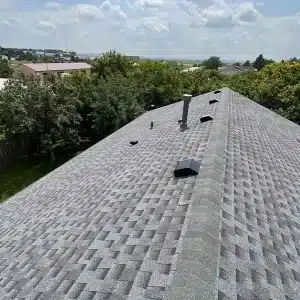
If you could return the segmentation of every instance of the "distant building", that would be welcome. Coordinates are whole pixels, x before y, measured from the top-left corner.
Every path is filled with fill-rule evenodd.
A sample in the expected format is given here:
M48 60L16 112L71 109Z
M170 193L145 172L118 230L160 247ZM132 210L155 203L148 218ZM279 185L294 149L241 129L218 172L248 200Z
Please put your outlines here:
M0 59L4 60L8 60L9 59L8 56L4 55L0 55Z
M45 56L50 57L54 57L58 54L59 55L58 53L55 53L47 52L46 51Z
M223 75L227 75L229 76L235 74L241 73L245 73L251 71L251 67L246 67L240 66L242 67L236 66L224 66L219 68L218 69L219 73Z
M26 75L30 75L39 76L41 77L51 73L60 74L67 73L71 73L77 71L86 72L84 73L89 73L92 66L86 63L30 63L28 64L24 64L18 67L18 71Z
M191 67L187 69L182 70L181 72L184 72L182 73L187 72L194 72L200 70L204 68L205 67L202 66L198 67Z
M41 56L45 55L45 52L43 51L36 51L35 54L39 56Z

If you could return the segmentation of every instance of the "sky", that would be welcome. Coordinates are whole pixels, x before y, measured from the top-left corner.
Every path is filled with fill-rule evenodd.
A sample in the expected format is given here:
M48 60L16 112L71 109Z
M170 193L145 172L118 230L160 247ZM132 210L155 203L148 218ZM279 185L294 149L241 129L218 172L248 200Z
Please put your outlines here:
M84 1L74 0L46 1L42 0L0 0L0 45L6 47L39 48L63 49L69 51L73 50L79 53L98 53L110 50L116 50L131 55L136 55L150 57L158 57L200 59L215 55L227 60L239 60L254 59L262 52L265 57L277 60L300 56L300 0L255 0L251 1L235 0L88 0Z

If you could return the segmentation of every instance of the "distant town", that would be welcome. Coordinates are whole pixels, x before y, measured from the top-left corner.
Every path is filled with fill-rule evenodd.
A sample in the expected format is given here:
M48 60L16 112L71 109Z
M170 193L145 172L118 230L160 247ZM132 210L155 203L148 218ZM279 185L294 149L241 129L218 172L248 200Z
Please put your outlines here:
M9 60L14 61L20 61L43 62L67 62L71 61L75 62L96 58L94 57L88 57L85 55L77 55L75 51L70 52L54 49L37 49L15 48L6 48L0 46L0 58Z
M0 58L18 62L19 61L29 61L34 63L43 62L55 63L62 62L80 62L88 60L92 60L100 56L96 54L78 54L74 51L70 51L70 52L62 50L56 49L39 49L17 48L8 48L0 46ZM135 60L139 60L139 56L129 56Z

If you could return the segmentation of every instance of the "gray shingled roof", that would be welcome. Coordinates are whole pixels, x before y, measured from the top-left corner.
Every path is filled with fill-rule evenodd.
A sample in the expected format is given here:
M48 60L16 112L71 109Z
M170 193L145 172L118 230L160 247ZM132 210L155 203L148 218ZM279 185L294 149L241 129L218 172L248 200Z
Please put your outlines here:
M298 300L300 293L300 150L299 143L300 127L228 89L223 89L221 94L210 93L192 99L189 114L189 130L180 132L177 120L181 118L182 102L148 112L13 197L0 206L0 299L47 299L110 300L125 299L208 300L212 299L227 300ZM174 179L173 171L178 161L185 158L193 158L202 163L199 175L187 178ZM200 124L199 117L207 112L214 116L214 120ZM217 96L219 103L208 105L208 101ZM135 147L128 144L133 138L140 141ZM155 122L153 130L149 129L151 120Z

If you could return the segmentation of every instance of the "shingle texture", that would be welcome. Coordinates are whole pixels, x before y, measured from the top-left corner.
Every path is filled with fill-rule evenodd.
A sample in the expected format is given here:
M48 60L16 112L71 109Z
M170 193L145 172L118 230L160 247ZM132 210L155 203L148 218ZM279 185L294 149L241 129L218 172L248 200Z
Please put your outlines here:
M300 293L300 172L299 127L229 89L222 89L221 94L210 93L194 98L189 105L188 130L181 131L178 122L182 113L182 102L148 112L16 195L0 206L0 299L84 299L91 300L138 299L257 300L298 300ZM174 170L178 161L192 158L201 165L198 175L185 178L174 178ZM214 119L200 124L200 116L211 114ZM210 99L219 99L218 103L209 105ZM131 146L130 140L139 140L138 144ZM154 128L150 129L150 122L154 121Z

